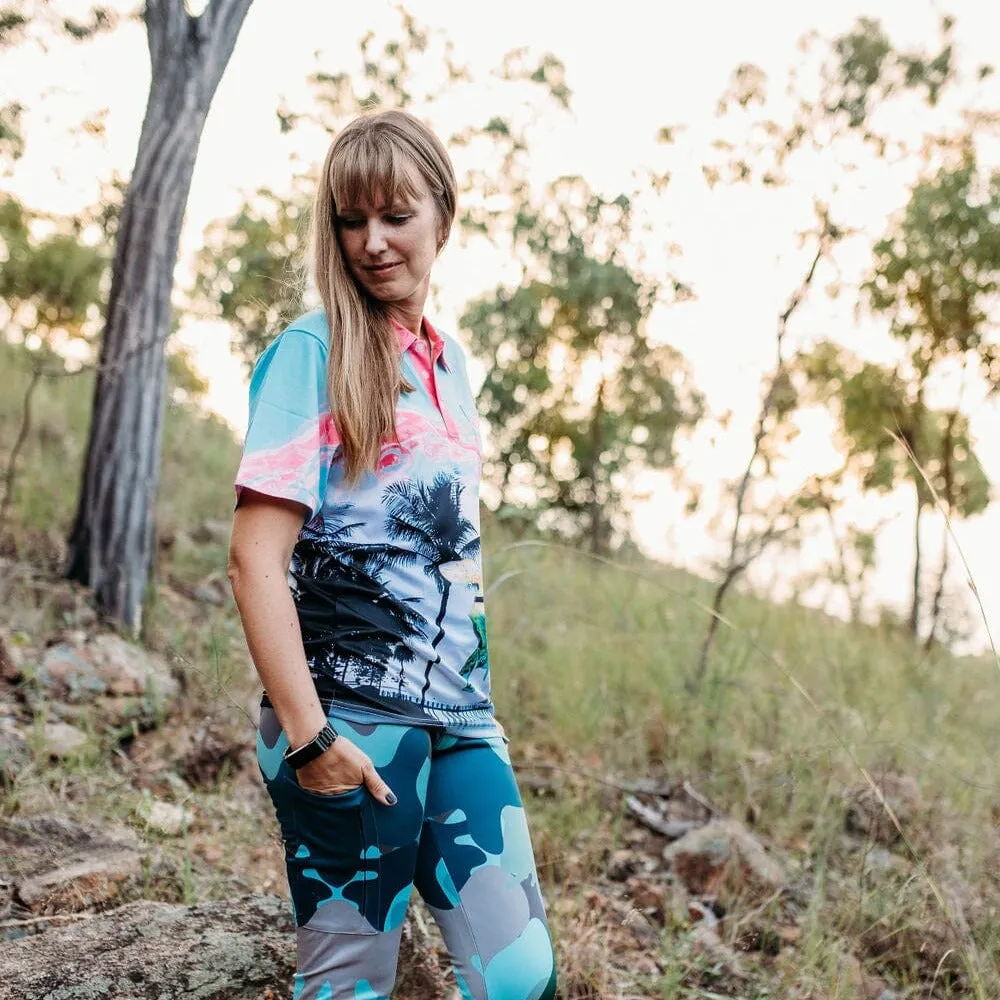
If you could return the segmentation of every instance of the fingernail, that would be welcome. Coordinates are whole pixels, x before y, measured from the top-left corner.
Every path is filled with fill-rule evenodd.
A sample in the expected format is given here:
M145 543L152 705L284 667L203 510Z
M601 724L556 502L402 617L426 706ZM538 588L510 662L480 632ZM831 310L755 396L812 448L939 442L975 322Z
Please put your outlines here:
M386 797L388 804L393 805L397 803L397 798L393 792L389 791Z

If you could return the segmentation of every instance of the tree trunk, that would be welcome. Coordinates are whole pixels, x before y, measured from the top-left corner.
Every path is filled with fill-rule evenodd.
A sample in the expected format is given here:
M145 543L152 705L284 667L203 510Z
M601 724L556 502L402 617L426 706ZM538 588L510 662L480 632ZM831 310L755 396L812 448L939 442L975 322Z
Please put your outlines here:
M923 505L918 493L914 532L915 544L915 555L913 573L913 589L909 623L909 628L912 636L917 639L919 630L920 603L921 552L920 528Z
M596 402L591 424L590 445L590 467L588 471L591 487L591 499L589 517L590 552L595 555L603 552L604 548L603 537L604 517L598 494L598 473L600 462L600 453L603 446L602 437L602 423L603 419L605 382L603 376L598 387Z
M137 631L154 549L154 506L161 455L166 382L165 343L170 330L172 282L180 232L200 138L210 104L252 0L213 0L198 18L187 14L182 0L147 0L144 14L151 58L152 78L136 161L119 224L112 280L93 399L92 419L76 516L70 538L66 576L93 588L100 611Z
M954 507L954 469L953 465L954 441L954 428L958 418L958 411L952 411L949 416L946 432L941 443L941 460L944 479L944 498L946 522L943 533L941 566L931 608L930 628L924 646L925 651L930 651L934 644L941 614L949 564L949 527L947 520L951 517Z

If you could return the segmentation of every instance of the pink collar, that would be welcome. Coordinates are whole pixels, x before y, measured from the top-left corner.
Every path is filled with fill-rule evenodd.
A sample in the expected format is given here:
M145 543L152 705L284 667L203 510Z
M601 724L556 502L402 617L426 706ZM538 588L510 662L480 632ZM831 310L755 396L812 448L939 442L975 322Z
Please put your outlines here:
M431 341L431 359L432 363L440 359L446 370L450 370L447 360L443 357L444 340L425 316L421 322ZM416 343L418 338L413 332L402 325L395 318L389 317L398 335L401 353L404 353Z

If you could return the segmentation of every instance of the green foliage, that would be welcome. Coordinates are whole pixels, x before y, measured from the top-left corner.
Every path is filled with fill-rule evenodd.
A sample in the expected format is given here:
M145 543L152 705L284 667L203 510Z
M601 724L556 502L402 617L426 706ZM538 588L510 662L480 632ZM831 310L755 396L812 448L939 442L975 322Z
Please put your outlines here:
M192 363L190 353L186 350L175 349L167 355L168 376L168 382L171 388L182 391L187 397L195 399L202 397L208 392L209 386L208 380L197 372Z
M29 21L27 14L12 7L2 7L0 11L0 47L5 47L14 44L22 39Z
M90 9L88 21L84 21L68 17L62 18L62 29L65 34L78 41L86 40L102 32L114 29L118 23L118 17L113 9L101 7L94 7Z
M32 232L35 216L9 194L0 203L0 235L6 258L0 277L0 293L21 329L45 336L58 329L71 336L84 336L87 319L93 319L95 311L102 298L102 289L110 261L104 248L83 242L74 220L55 220L57 230L51 235L37 239Z
M195 260L195 289L198 313L205 317L220 318L230 323L236 332L235 346L249 369L280 328L303 311L303 279L299 271L304 251L305 223L308 201L304 192L290 199L281 198L268 189L261 189L243 205L235 217L213 223L206 232L204 246Z
M946 15L940 22L941 48L935 53L901 50L894 47L877 19L861 17L849 32L835 40L832 49L835 59L827 79L829 85L824 97L825 113L835 118L842 117L849 129L862 131L867 139L879 139L871 120L874 111L892 95L915 91L932 107L937 104L943 89L958 79L952 39L954 21Z
M891 318L891 332L906 344L917 370L924 373L944 357L969 353L976 355L993 391L1000 389L1000 371L996 371L997 346L986 341L995 297L1000 287L1000 170L984 175L969 154L958 168L945 167L916 185L902 214L894 220L885 236L874 246L874 270L861 289L872 309Z
M13 162L20 158L24 151L24 140L21 130L21 118L25 109L19 102L10 102L0 107L0 163L5 161Z
M936 492L948 514L970 517L989 503L989 483L973 449L968 424L957 399L928 405L935 379L946 371L965 378L978 369L992 394L1000 388L1000 344L990 332L1000 272L1000 181L975 165L982 138L996 133L1000 118L995 110L963 110L937 132L920 130L918 142L890 128L903 117L912 119L914 105L935 109L944 95L966 80L955 54L953 18L941 18L937 45L911 49L894 46L878 20L863 17L825 48L818 80L807 84L793 71L781 110L771 117L764 74L747 65L738 66L719 108L745 126L745 142L717 142L718 161L704 165L707 183L757 181L767 187L789 182L795 152L804 149L835 165L829 198L850 203L843 181L889 151L917 178L906 206L873 248L872 272L860 289L861 304L888 321L889 330L906 352L894 368L861 362L827 343L796 359L794 376L804 403L821 402L836 410L844 459L843 473L867 489L887 492L904 481L914 485L917 523ZM910 626L915 634L920 623L920 533L918 529ZM974 76L981 81L992 74L993 66L979 66ZM815 36L802 44L803 51L814 55ZM942 588L940 582L933 612L936 617Z
M891 144L903 153L910 152L908 139L888 133L887 126L894 118L877 114L880 109L915 97L934 108L944 92L962 79L955 57L952 19L944 16L940 23L938 50L904 50L893 45L878 19L861 16L849 31L822 45L820 77L814 88L794 75L788 82L789 103L783 96L771 115L767 76L756 64L739 64L718 104L719 116L737 115L748 124L745 141L716 145L717 159L702 166L709 187L723 180L732 183L758 181L766 187L788 184L792 155L804 147L829 159L836 157L842 173L855 168L859 147L885 155ZM804 38L800 48L813 55L816 36ZM922 136L925 152L936 145L940 137ZM977 68L978 79L986 79L994 70L990 65ZM909 118L913 110L903 103ZM760 118L751 116L759 108Z
M18 468L12 511L19 551L30 557L34 544L59 545L71 522L76 496L67 474L80 468L90 418L94 370L84 369L77 373L42 379L35 394L31 429ZM231 429L219 418L201 413L194 404L167 402L163 464L156 516L162 531L184 526L192 531L204 518L224 518L231 512L232 480L241 452ZM45 352L44 344L37 353L0 340L0 472L4 469L20 427L22 402L32 372ZM169 355L171 387L188 389L183 352ZM224 569L224 555L212 549L216 564L206 567L203 554L197 567L202 573ZM47 371L61 372L60 358L46 354L44 364Z
M840 112L846 114L850 127L859 128L869 116L873 96L872 91L882 77L887 58L893 50L889 40L882 30L879 21L869 18L861 18L852 31L836 40L832 46L839 60L836 69L836 80L839 85L836 101L827 106L828 112L834 114Z
M838 417L840 439L837 444L845 457L845 467L864 489L888 492L901 482L912 481L921 507L934 502L920 468L949 507L961 516L973 516L986 508L990 500L989 482L975 452L967 417L954 411L937 411L927 408L919 397L917 388L892 368L861 360L830 342L823 342L810 352L801 354L795 361L795 373L804 379L803 400L819 402L831 407ZM916 469L903 443L911 449L920 469Z
M58 4L47 0L20 0L15 6L0 6L0 48L21 44L31 39L43 47L45 35L61 35L77 41L86 41L98 34L112 30L118 26L119 16L113 8L96 5L91 7L84 18L62 15ZM74 5L74 12L80 8Z
M644 328L657 288L637 277L621 258L621 248L629 236L630 202L624 196L609 201L591 192L580 178L565 178L551 186L537 207L522 205L512 223L513 238L529 250L531 264L518 288L500 287L470 304L461 321L471 334L473 353L489 362L479 404L491 427L493 450L483 469L501 493L501 503L512 503L528 489L533 509L552 512L551 526L569 538L588 537L595 551L605 548L613 528L622 536L625 481L641 466L668 467L673 458L672 437L679 426L699 419L702 399L689 384L682 358L671 347L651 344ZM581 399L579 389L589 379L595 388Z
M542 85L547 89L549 97L564 108L569 109L572 93L566 83L564 64L550 53L546 53L535 63L535 58L526 47L506 54L500 74L505 80L527 80L533 83Z

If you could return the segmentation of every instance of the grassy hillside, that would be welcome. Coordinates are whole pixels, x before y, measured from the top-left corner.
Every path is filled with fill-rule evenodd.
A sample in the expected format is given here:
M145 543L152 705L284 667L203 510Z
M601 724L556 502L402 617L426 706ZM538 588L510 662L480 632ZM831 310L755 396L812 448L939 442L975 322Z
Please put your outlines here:
M558 944L565 997L877 997L920 997L1000 996L1000 925L997 727L1000 675L992 661L924 653L902 636L844 624L812 611L735 594L706 681L696 693L688 686L707 623L708 583L670 567L636 560L608 564L539 539L514 540L484 517L485 571L494 695L522 781ZM162 543L156 598L144 631L147 645L165 655L186 684L186 707L177 726L217 723L252 741L244 710L257 688L234 607L190 599L199 583L225 572L225 542L203 525L230 517L239 445L220 422L171 406L157 516ZM628 819L622 788L640 777L682 783L717 812L746 824L787 868L790 888L765 900L730 897L718 934L728 950L720 955L698 947L689 907L648 904L639 874L669 897L674 885L656 866L664 841ZM0 567L0 624L22 631L40 646L53 630L74 623L64 603L50 602L37 577L56 568L75 503L91 390L89 375L45 381L36 394L33 426L15 484L12 532L17 558ZM221 897L235 879L250 887L284 891L266 796L247 800L248 778L233 771L212 788L191 793L204 822L176 846L184 861L183 899ZM51 763L39 749L37 765L0 810L58 809L73 817L128 817L142 791L107 746L96 745L71 762ZM886 775L909 790L897 810L905 839L850 832L853 803ZM0 474L16 434L26 374L20 350L0 344ZM608 899L644 913L655 933L633 940L634 955L621 961L623 919ZM152 733L137 742L146 754L167 753L168 741ZM612 870L631 858L636 876L621 878ZM729 955L740 958L743 979L728 973Z

